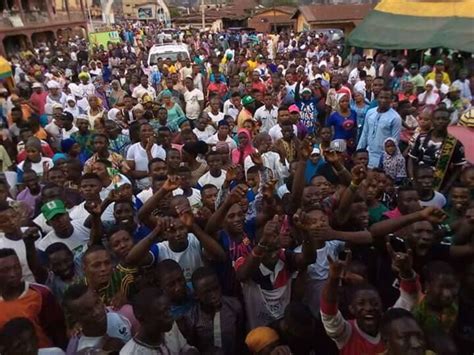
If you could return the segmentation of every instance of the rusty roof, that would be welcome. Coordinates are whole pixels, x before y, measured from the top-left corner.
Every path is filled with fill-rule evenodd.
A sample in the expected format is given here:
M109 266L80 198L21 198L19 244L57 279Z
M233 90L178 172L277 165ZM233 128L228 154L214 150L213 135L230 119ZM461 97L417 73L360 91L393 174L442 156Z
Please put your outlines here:
M375 5L373 4L351 4L349 5L307 5L299 6L297 11L293 16L294 20L301 13L308 23L323 22L348 21L349 20L361 20L372 10Z

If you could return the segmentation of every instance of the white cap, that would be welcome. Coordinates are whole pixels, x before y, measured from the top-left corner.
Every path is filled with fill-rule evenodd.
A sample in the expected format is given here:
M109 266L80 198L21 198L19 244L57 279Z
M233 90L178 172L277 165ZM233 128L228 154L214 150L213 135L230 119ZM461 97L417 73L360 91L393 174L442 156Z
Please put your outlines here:
M60 86L59 82L58 82L54 80L50 80L49 82L48 80L47 87L50 89L59 89L60 87Z
M41 88L43 87L41 83L37 82L36 82L34 83L33 83L32 87L33 89L37 88Z
M319 148L318 147L314 147L311 153L311 155L318 154L319 156L321 152Z

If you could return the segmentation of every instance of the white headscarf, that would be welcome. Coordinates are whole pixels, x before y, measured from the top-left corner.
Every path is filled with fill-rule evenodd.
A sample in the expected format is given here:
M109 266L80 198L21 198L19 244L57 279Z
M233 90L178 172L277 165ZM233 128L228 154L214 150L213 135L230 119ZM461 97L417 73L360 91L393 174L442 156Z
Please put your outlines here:
M120 110L116 108L113 108L109 110L107 116L109 120L111 120L116 121L117 119L117 115L120 111Z

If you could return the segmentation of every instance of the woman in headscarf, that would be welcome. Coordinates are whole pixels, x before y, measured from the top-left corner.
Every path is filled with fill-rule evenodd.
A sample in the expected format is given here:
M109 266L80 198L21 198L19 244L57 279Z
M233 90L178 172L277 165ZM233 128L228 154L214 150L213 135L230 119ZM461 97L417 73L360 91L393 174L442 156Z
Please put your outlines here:
M103 117L105 112L102 106L100 99L96 96L90 96L88 97L89 107L86 113L87 116L90 124L91 129L94 130L96 124L101 122L102 120L103 122Z
M396 139L390 137L384 140L384 153L381 158L379 168L383 169L386 175L387 175L399 186L407 176L406 169L406 162L398 146Z
M355 150L357 134L357 117L356 112L349 107L349 95L342 93L336 95L337 104L336 109L329 117L326 123L327 126L332 127L334 132L333 139L342 139L346 141L348 153L351 154Z
M238 129L237 135L238 143L238 147L232 151L232 163L237 164L244 165L245 158L255 152L255 148L251 145L251 135L249 131L244 128Z
M18 165L18 181L22 181L24 171L31 170L35 171L39 177L43 176L45 164L52 168L53 164L51 158L43 157L42 154L41 142L38 138L34 137L30 137L25 144L25 148L27 155L26 159L19 164Z
M66 106L64 110L66 112L68 112L72 114L74 118L75 119L81 112L80 108L77 106L75 97L72 95L68 95L66 101Z
M354 91L352 103L351 101L351 110L354 110L356 112L357 128L357 142L359 138L362 131L363 126L365 119L365 117L369 108L369 106L365 100L364 97L364 93L361 91Z
M127 94L125 90L123 90L118 80L113 80L111 83L111 87L112 89L108 97L110 106L113 107L122 103L124 99L124 98Z
M165 90L162 95L162 100L163 106L167 109L168 117L167 119L168 125L173 132L178 131L178 122L180 118L185 117L185 115L181 107L171 99L171 93L169 90Z
M418 95L418 103L420 107L427 106L433 106L438 104L440 100L440 97L438 93L434 92L435 83L434 80L428 80L425 84L425 91L422 93Z

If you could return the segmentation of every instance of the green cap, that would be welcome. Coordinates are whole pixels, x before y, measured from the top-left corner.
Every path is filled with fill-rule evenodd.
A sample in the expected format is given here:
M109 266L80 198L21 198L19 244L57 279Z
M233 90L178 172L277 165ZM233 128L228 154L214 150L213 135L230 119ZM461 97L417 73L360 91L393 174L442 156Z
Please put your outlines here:
M444 65L444 61L440 59L436 61L435 64L436 65Z
M255 100L252 96L248 95L242 98L242 105L244 105L244 106L252 104L252 103L256 101Z
M55 217L56 215L61 214L67 213L67 211L65 207L64 202L60 200L53 200L46 203L41 207L41 211L43 214L46 220L49 221Z

